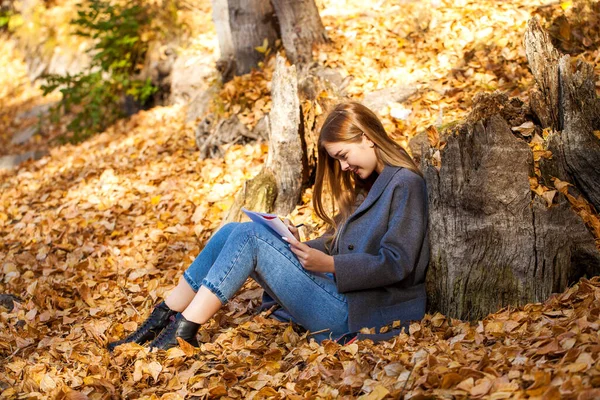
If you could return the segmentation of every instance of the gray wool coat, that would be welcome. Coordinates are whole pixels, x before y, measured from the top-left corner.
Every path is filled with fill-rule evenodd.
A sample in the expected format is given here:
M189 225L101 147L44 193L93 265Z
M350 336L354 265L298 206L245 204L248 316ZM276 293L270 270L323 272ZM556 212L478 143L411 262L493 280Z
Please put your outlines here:
M427 199L425 180L410 170L399 167L386 166L375 181L365 199L341 228L337 243L330 250L331 236L327 235L305 242L310 246L334 256L335 278L338 291L346 295L349 309L349 328L351 332L359 332L362 327L378 329L399 319L405 328L411 320L420 320L424 316L426 307L425 276L429 258ZM398 334L398 329L382 334L359 334L359 339L383 340Z

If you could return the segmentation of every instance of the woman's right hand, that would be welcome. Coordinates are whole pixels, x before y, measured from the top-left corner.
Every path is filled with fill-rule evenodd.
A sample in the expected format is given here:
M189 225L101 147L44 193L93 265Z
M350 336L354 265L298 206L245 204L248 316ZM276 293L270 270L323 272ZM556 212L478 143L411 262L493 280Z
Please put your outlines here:
M296 239L298 241L300 241L300 238L299 231L290 220L286 218L283 222L293 235Z
M314 272L331 273L335 273L335 266L333 257L317 249L312 248L306 244L283 236L282 239L289 243L291 251L295 254L302 266L307 270Z

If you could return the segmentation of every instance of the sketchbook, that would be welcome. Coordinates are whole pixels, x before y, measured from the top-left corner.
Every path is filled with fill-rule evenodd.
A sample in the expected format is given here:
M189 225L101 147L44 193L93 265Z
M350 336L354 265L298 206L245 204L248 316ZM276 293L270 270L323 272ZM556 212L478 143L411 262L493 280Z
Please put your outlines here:
M253 221L260 224L265 226L272 230L277 234L281 236L296 240L293 235L281 219L277 215L258 212L252 211L242 208L242 211Z

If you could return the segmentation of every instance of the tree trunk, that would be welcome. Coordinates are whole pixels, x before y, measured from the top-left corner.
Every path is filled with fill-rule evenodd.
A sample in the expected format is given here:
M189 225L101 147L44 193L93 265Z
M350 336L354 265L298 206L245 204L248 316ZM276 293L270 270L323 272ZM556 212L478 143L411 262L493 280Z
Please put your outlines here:
M265 54L258 51L256 48L262 46L265 39L268 41L268 46L272 47L278 37L275 14L272 6L270 2L266 0L228 0L229 23L234 50L236 75L242 75L247 73L263 59Z
M217 63L217 67L225 83L235 75L241 75L247 73L263 59L265 51L258 51L257 48L262 47L266 38L269 48L273 48L275 42L280 36L288 58L292 63L299 65L309 63L312 59L312 48L314 44L321 43L328 40L314 0L300 0L296 1L282 0L273 0L273 4L266 0L252 0L243 2L239 0L211 0L213 9L213 20L216 27L221 56Z
M554 154L556 166L545 164L544 172L547 179L553 174L560 179L574 184L594 206L596 210L600 210L600 139L594 135L594 131L600 119L599 101L596 95L594 70L593 66L580 60L574 60L568 55L561 55L553 48L548 34L542 30L536 18L529 20L525 38L526 54L541 95L537 95L532 107L544 126L549 126L555 131L550 140L549 150ZM550 110L549 114L545 110Z
M503 306L543 301L553 293L561 291L584 275L590 276L600 274L600 254L593 236L562 193L557 193L551 206L530 190L529 178L535 176L532 152L524 138L510 130L531 118L528 108L515 99L510 100L504 94L476 96L474 107L465 124L448 134L446 146L441 149L431 149L423 154L422 167L428 184L430 225L431 259L427 279L427 289L430 308L450 316L465 319L481 318ZM532 93L531 108L542 123L562 131L554 134L549 140L554 159L541 162L542 173L548 181L551 174L564 171L587 197L593 202L599 178L597 152L598 140L591 129L597 108L592 69L583 63L571 64L568 56L560 57L536 22L531 21L526 36L527 51L533 73L540 87Z
M448 136L446 147L441 151L441 170L437 170L432 159L424 157L424 171L428 186L429 200L431 259L427 276L428 300L431 308L453 317L464 319L479 319L503 306L543 301L554 292L560 292L587 272L594 274L600 273L600 256L592 236L561 193L557 205L548 208L544 202L530 190L529 177L533 175L533 159L528 144L514 136L507 121L499 113L487 118L463 125L457 135ZM586 260L589 271L581 271L582 260Z
M286 51L286 55L291 62L295 64L305 64L312 61L312 48L314 44L326 42L328 39L314 0L272 0L279 22L281 29L281 34L283 45Z
M286 215L293 211L299 200L302 183L302 175L303 165L302 161L303 151L300 135L301 124L300 115L300 103L298 95L298 84L295 65L287 67L285 59L278 54L272 82L271 94L273 106L269 114L269 140L270 150L266 164L266 168L272 172L276 178L278 192L274 207L276 214Z
M230 60L234 55L234 50L232 34L230 28L228 0L211 0L212 10L212 16L216 31L219 45L220 55L220 59Z
M258 176L247 182L237 195L233 205L223 223L240 220L242 216L241 208L245 207L252 210L287 215L294 209L299 200L302 186L303 166L303 156L304 152L300 133L302 125L300 118L300 110L297 79L295 66L286 67L284 58L277 54L275 71L273 76L271 93L273 106L269 115L269 152L266 164L263 170Z

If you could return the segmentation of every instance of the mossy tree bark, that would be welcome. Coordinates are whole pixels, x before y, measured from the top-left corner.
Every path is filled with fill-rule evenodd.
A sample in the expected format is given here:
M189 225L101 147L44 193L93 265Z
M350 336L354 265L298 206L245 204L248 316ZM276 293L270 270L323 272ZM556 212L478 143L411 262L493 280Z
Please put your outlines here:
M597 275L600 271L600 255L593 235L562 194L558 192L551 207L531 191L529 179L535 175L532 153L525 137L510 129L528 120L536 120L557 130L549 142L555 158L545 161L547 171L562 171L594 203L594 187L589 183L600 180L599 161L592 165L589 160L596 160L598 141L592 132L597 104L591 67L581 62L572 64L567 56L559 57L536 21L529 21L526 43L531 68L541 89L532 96L531 108L517 100L498 93L475 97L473 110L463 125L446 134L444 149L431 148L423 154L422 165L429 189L431 257L427 285L430 308L456 318L478 319L504 306L543 301L555 292L560 292L583 276Z

